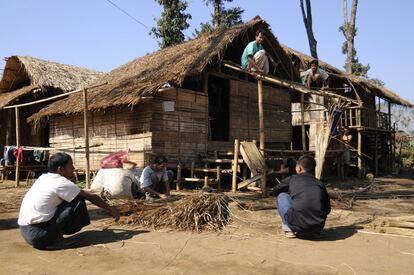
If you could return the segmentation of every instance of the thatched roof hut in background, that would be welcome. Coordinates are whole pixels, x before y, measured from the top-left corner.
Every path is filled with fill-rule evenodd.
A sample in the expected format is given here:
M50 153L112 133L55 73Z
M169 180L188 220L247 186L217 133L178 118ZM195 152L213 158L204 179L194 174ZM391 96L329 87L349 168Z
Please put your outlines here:
M121 149L131 148L130 158L142 166L150 154L166 154L170 159L170 164L187 163L197 160L199 155L204 155L211 150L232 150L234 139L249 140L258 139L257 82L221 65L223 59L239 64L245 46L254 39L256 30L260 28L264 31L266 38L264 47L275 62L269 65L271 73L287 80L299 81L299 73L293 66L291 60L272 33L268 24L258 16L247 23L225 29L221 29L207 35L138 58L113 70L92 85L105 84L99 87L88 89L88 95L91 126L90 133L91 143L104 143L101 147L91 150L91 168L97 168L101 157L110 152ZM51 146L81 145L83 132L81 127L82 95L74 94L67 98L51 104L29 118L31 122L37 123L49 119L53 130L51 134ZM264 86L265 106L266 142L269 148L287 149L290 145L291 135L291 96L297 92L274 86ZM84 167L84 157L74 157L76 166L80 168Z
M0 83L0 108L15 102L20 98L30 93L44 92L50 88L56 91L54 93L71 91L82 87L82 85L88 85L102 75L102 73L95 71L70 65L66 65L58 63L27 56L12 56L5 59L6 63Z
M15 143L14 122L14 110L1 110L4 106L34 101L46 97L71 91L80 88L84 85L88 85L103 74L100 72L74 66L61 64L32 57L26 56L12 56L5 59L6 63L0 83L0 111L1 115L0 128L0 145L11 145ZM48 134L44 132L44 137L40 137L26 122L27 117L38 111L46 105L44 104L39 104L28 107L24 107L21 111L21 122L20 122L22 141L22 145L36 145L38 146L47 144Z

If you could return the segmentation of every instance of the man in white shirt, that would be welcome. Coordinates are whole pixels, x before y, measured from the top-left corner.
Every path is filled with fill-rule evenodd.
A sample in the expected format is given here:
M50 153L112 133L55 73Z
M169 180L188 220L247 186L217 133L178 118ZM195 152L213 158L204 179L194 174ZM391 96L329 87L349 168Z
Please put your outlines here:
M73 183L74 175L74 167L71 157L65 153L56 153L50 157L48 164L48 169L49 173L41 175L36 181L24 197L20 210L18 221L23 238L36 249L64 248L71 244L62 236L73 234L79 231L85 226L90 224L89 214L86 208L85 199L98 206L104 209L117 221L119 217L118 211L104 202L98 195L86 190L82 190Z
M150 195L158 197L162 199L167 199L170 195L170 183L173 177L173 172L169 170L166 170L167 165L168 161L165 156L156 156L153 161L151 165L145 167L141 175L140 180L141 189L145 192L149 193Z

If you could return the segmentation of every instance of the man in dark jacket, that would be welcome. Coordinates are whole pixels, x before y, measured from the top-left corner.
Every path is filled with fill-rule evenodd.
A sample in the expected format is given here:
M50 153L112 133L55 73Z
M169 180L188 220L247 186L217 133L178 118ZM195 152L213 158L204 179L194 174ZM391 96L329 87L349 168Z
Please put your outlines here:
M282 220L282 229L287 237L293 237L297 236L301 237L310 238L317 236L324 227L327 216L330 212L331 208L330 203L330 199L324 184L315 178L313 174L316 163L313 157L309 156L302 156L297 162L295 170L297 174L283 180L280 184L275 187L274 192L277 197L277 208Z

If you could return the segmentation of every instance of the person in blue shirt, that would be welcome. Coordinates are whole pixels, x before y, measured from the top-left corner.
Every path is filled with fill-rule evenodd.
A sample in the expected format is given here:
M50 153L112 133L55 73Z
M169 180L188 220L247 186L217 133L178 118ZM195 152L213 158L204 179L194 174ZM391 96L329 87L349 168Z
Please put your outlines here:
M265 37L264 35L264 31L260 29L256 31L255 40L249 43L244 50L241 58L241 62L242 68L259 72L259 73L263 73L267 74L269 71L269 60L267 54L262 45L264 41Z

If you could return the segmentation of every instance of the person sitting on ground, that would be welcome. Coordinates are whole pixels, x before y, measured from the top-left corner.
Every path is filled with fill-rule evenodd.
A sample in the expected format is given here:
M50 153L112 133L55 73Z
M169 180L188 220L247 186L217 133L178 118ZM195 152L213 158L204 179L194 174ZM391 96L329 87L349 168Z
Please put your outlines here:
M280 184L275 187L274 192L277 197L277 208L282 221L282 229L287 237L295 237L295 236L308 238L317 237L320 232L323 228L327 217L331 209L330 202L330 198L323 183L316 179L313 173L316 163L313 157L305 155L297 161L295 170L297 174L282 180Z
M260 73L265 73L266 75L269 71L269 60L267 54L262 45L265 38L263 30L257 30L256 33L255 40L249 43L244 50L241 58L241 62L242 68L256 71Z
M328 78L329 77L328 73L323 70L319 68L319 64L318 60L314 59L315 60L312 60L310 64L311 68L303 72L301 72L301 77L303 84L310 88L322 88L324 83Z
M140 178L140 182L141 190L147 193L147 195L158 197L162 199L167 199L170 195L170 183L173 177L173 172L169 170L167 171L166 167L168 162L167 158L164 156L156 156L153 161L152 164L144 168Z
M133 167L125 168L101 168L95 176L91 185L91 190L95 193L99 193L103 199L129 199L135 197L144 197L144 193L140 189L139 183L139 179L142 173L142 170L136 167L136 163L128 160L124 160L123 163L125 164L129 164Z
M119 218L119 213L116 208L110 206L106 203L97 195L87 190L82 190L74 184L74 168L71 156L65 153L56 153L50 157L48 164L48 173L41 175L26 194L21 205L18 221L20 228L21 234L27 243L38 249L54 249L65 248L73 245L70 239L63 238L63 235L69 235L77 233L85 226L90 224L90 219L85 203L85 199L99 207L104 209L117 221Z

